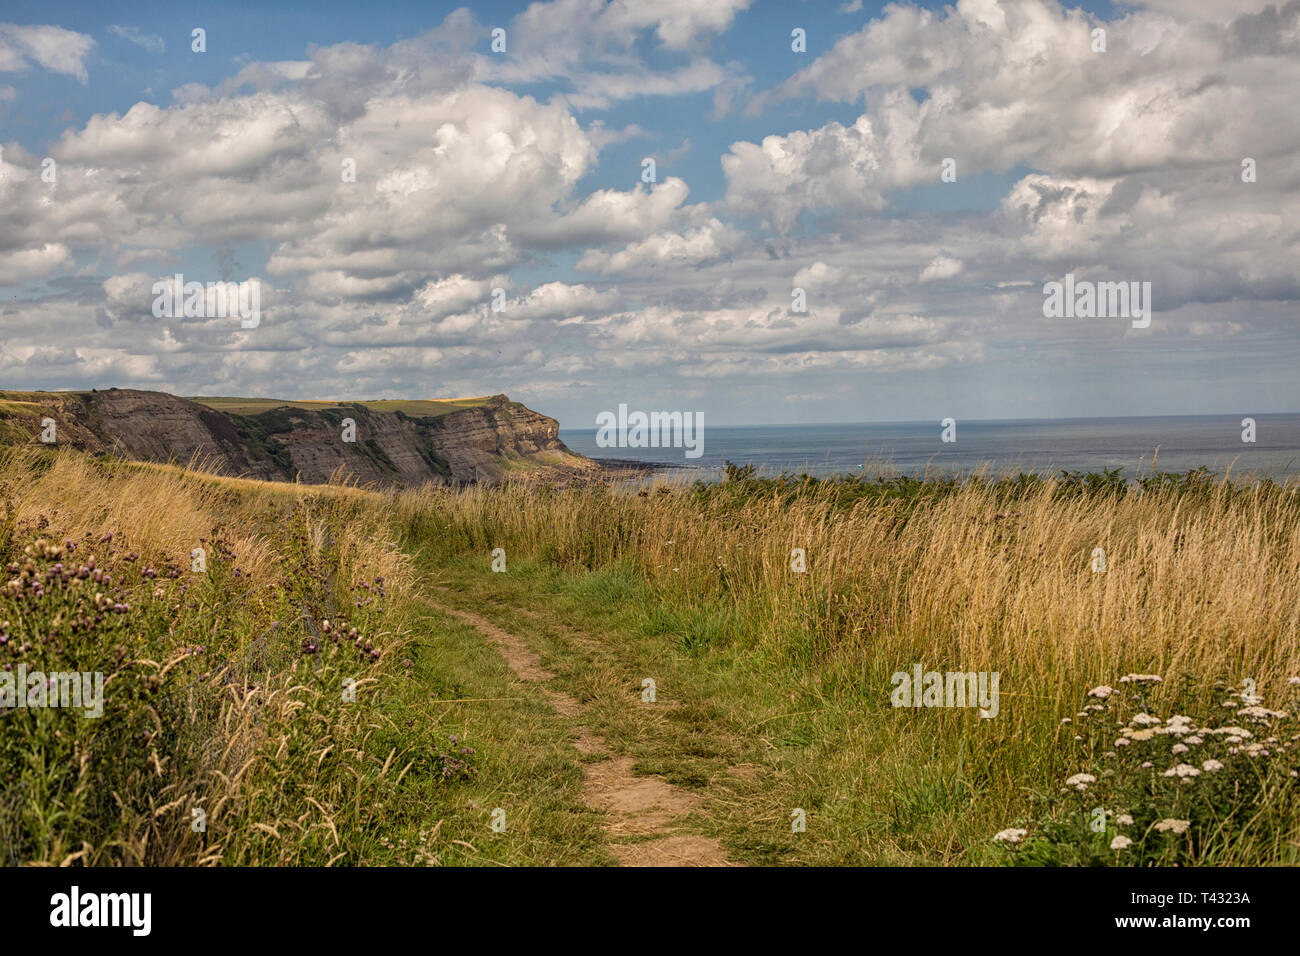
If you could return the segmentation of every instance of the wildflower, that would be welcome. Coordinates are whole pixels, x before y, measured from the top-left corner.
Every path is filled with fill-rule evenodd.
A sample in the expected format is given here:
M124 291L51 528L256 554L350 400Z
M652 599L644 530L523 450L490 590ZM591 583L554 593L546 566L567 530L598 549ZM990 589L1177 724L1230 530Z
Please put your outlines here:
M1189 752L1189 748L1185 745L1180 743L1171 748L1173 754L1179 754Z
M1300 686L1300 676L1295 676L1288 678L1288 685L1296 686Z
M1143 726L1157 725L1161 723L1160 719L1144 712L1136 715L1132 718L1131 723Z
M1010 844L1016 844L1022 841L1027 834L1027 830L1018 828L1009 828L998 832L992 839L996 842L1002 842Z
M1162 678L1158 675L1130 674L1120 678L1121 683L1155 683L1162 682Z
M1132 839L1123 835L1117 835L1110 843L1111 850L1119 851L1127 848L1132 845Z
M1107 685L1101 685L1088 691L1086 696L1093 697L1097 697L1101 699L1105 699L1114 693L1113 688Z
M1177 777L1182 778L1199 776L1201 771L1194 766L1187 764L1179 764L1165 771L1161 776L1168 777Z
M1139 766L1143 769L1150 769L1153 767L1153 763L1150 761L1145 761Z
M1155 829L1159 832L1172 832L1176 834L1181 834L1186 832L1190 827L1190 821L1170 818L1166 818L1157 823Z
M1198 745L1203 743L1203 738L1197 735L1193 735L1184 739L1183 743L1187 745Z
M1246 716L1250 719L1261 723L1266 722L1270 719L1284 719L1288 716L1286 712L1276 711L1270 710L1261 706L1249 706L1237 711L1237 714Z
M1173 715L1166 722L1167 728L1165 732L1177 735L1182 735L1194 730L1192 718L1182 715Z
M1132 742L1127 738L1121 737L1116 740L1114 744L1116 747L1123 746L1128 746Z
M1062 719L1061 724L1063 725L1072 723L1072 719L1068 717Z
M1205 733L1220 735L1230 735L1230 737L1247 738L1253 736L1252 732L1244 728L1233 726L1229 726L1206 730ZM1229 740L1229 742L1240 742L1240 740Z
M1067 778L1065 782L1067 787L1072 787L1081 792L1085 791L1088 785L1096 782L1096 777L1090 774L1080 773Z
M1125 814L1121 814L1116 817L1114 822L1118 825L1132 825L1134 821L1133 817L1126 813Z
M1202 769L1207 772L1215 772L1222 769L1224 765L1220 762L1214 759L1208 759L1202 763Z

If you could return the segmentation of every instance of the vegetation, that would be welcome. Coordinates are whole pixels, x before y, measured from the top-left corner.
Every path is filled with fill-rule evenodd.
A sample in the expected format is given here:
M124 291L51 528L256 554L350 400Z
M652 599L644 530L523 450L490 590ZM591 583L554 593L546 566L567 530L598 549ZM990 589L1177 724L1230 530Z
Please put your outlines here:
M0 454L0 561L8 569L0 600L0 667L104 673L103 716L90 719L69 708L0 709L0 846L10 862L195 864L612 863L596 812L583 803L583 755L544 691L514 678L496 649L446 610L471 609L535 649L557 688L583 704L582 723L635 765L699 795L689 826L720 841L734 861L761 864L1296 864L1297 856L1295 676L1300 670L1300 500L1295 489L1266 481L1224 482L1200 473L1127 482L1117 474L959 480L766 478L734 466L714 484L550 487L532 484L396 492L230 480L163 466L92 460L72 452L29 447ZM971 708L892 708L891 677L918 664L927 670L1000 673L1001 708L990 720ZM639 698L645 677L659 687L656 704ZM504 833L489 826L496 807L511 819ZM506 573L490 570L495 548L506 553ZM791 828L794 810L806 811L806 833Z
M313 411L342 408L351 405L360 405L377 412L400 412L412 418L437 418L454 411L483 406L491 400L491 396L449 399L421 400L377 400L358 402L338 402L327 400L285 400L265 398L248 398L193 396L188 399L216 410L239 415L258 415L275 409L290 408Z

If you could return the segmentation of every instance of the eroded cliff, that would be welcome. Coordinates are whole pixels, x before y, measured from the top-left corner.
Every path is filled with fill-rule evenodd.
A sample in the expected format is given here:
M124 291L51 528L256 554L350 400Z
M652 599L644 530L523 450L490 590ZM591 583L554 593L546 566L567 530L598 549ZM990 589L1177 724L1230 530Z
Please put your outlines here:
M415 486L427 482L496 482L508 474L532 473L557 477L597 474L599 465L572 452L559 440L557 422L501 395L436 408L437 414L423 413L439 403L277 403L269 401L226 400L233 408L259 409L245 414L160 392L125 389L84 392L0 392L0 434L6 441L40 443L52 433L55 444L137 460L198 464L210 471L255 478L320 483L337 476L364 484Z

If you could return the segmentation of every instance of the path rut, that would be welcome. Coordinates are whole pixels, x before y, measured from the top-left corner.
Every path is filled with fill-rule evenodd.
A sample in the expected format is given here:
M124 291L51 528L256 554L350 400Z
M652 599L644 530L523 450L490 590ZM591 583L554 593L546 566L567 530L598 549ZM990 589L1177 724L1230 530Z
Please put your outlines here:
M580 723L572 727L575 746L581 754L602 755L604 759L585 764L584 803L604 813L604 827L610 851L623 866L731 866L720 843L712 838L677 831L682 818L698 806L700 797L657 776L639 776L634 773L634 758L613 755L605 739ZM568 718L581 718L584 708L575 697L543 685L556 675L542 666L540 656L520 638L477 614L439 604L438 609L474 627L498 648L515 674L522 679L539 684L554 710Z

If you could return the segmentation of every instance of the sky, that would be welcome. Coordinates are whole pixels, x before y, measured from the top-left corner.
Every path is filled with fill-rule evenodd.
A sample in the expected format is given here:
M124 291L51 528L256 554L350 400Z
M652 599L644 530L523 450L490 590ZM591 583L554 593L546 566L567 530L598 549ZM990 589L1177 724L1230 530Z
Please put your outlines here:
M136 387L185 394L347 399L426 398L503 393L579 429L616 407L703 413L710 425L1300 412L1300 0L1158 0L1066 6L1051 0L966 0L953 4L731 0L555 0L533 3L68 3L7 0L0 14L0 388ZM1083 282L1150 283L1151 318L1045 316L1045 285L1070 275ZM256 284L262 313L254 328L229 315L157 315L155 286L179 273L185 282Z

